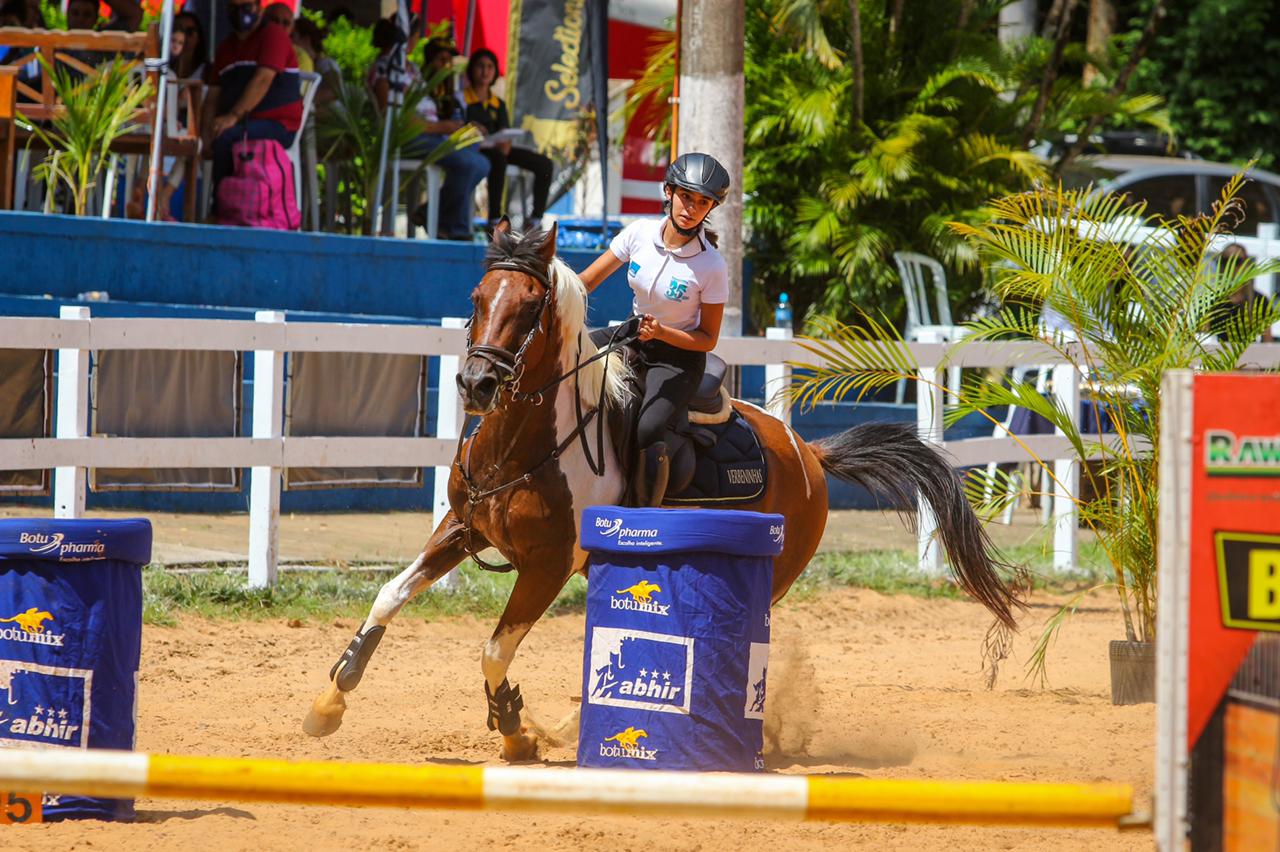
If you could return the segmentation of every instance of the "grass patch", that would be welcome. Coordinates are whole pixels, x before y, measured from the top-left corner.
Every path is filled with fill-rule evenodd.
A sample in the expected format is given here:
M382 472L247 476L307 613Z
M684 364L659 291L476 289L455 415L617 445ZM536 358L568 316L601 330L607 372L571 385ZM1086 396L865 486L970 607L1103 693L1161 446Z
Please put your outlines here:
M143 572L143 620L150 625L173 626L182 613L220 620L279 619L309 621L339 618L364 619L382 585L395 576L396 571L347 570L282 572L275 588L248 589L245 572L221 567L199 573L175 573L153 566ZM903 594L926 598L963 598L964 594L947 579L927 576L916 569L914 552L890 550L861 552L830 552L817 555L789 592L786 600L807 601L830 589L848 587L865 588L885 594ZM462 581L456 592L427 591L410 600L399 617L434 619L462 615L495 618L502 612L515 580L515 573L499 574L483 571L469 561L460 566ZM1109 575L1100 568L1088 567L1070 575L1051 575L1052 555L1038 544L1004 548L1004 557L1031 570L1035 588L1055 592L1071 592L1103 582ZM560 594L548 613L582 612L585 608L586 581L575 575ZM1099 549L1091 543L1081 543L1080 562L1087 567L1104 564Z
M346 570L282 572L274 588L249 589L245 572L224 569L178 574L153 566L143 572L143 622L163 626L173 626L181 613L222 620L271 619L326 620L336 618L364 618L383 584L397 575L395 570L375 571ZM485 572L468 561L460 567L462 582L454 592L428 591L414 597L399 615L430 620L457 615L499 616L513 587L516 575ZM581 611L585 608L586 584L581 577L572 578L548 612Z

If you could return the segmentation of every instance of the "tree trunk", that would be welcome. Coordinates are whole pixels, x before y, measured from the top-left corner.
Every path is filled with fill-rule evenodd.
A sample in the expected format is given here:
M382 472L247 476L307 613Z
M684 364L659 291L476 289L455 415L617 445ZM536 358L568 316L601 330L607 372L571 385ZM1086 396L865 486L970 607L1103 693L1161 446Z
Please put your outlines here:
M1111 0L1090 0L1090 4L1086 47L1091 56L1100 56L1105 55L1109 40L1114 33L1116 21L1116 10ZM1090 64L1085 67L1083 74L1083 84L1088 87L1101 73L1094 65Z
M958 55L961 47L965 32L968 26L976 0L962 0L956 28L956 31L950 56L950 60L954 62Z
M727 199L713 214L714 228L721 233L720 250L728 266L729 295L722 330L725 335L740 335L743 325L742 264L743 258L742 215L743 210L744 66L744 0L700 0L682 3L679 137L674 155L697 151L705 152L719 159L731 176L733 183Z
M851 31L853 74L853 116L855 124L862 124L864 114L864 94L865 86L862 31L859 0L849 0L849 4L851 20Z
M1110 95L1116 96L1125 92L1128 83L1138 64L1145 55L1153 40L1160 21L1165 15L1167 8L1167 0L1156 0L1151 10L1138 43L1110 89ZM1104 119L1106 115L1094 115L1071 147L1055 166L1054 171L1055 175L1060 175L1065 167L1083 152L1092 133Z
M904 10L905 0L893 0L892 13L889 22L889 30L888 34L890 46L893 45L901 29L904 15Z
M1039 132L1040 126L1065 48L1069 36L1071 19L1079 0L1066 0L1058 25L1053 50L1044 71L1037 97L1023 134L1021 145L1026 148Z

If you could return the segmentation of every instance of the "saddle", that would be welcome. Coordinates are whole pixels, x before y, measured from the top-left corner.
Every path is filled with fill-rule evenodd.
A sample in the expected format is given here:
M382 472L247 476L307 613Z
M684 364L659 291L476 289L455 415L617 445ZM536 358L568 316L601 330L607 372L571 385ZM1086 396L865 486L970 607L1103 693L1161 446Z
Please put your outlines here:
M729 366L716 355L708 352L704 375L686 410L678 411L668 425L666 440L670 460L669 477L664 504L721 506L749 502L758 498L764 492L767 471L763 453L754 430L734 408L728 391L722 386ZM623 449L619 456L631 461L627 473L629 501L634 505L641 503L634 486L639 461L634 432L643 393L640 359L630 358L636 381L624 419L626 433L616 444Z

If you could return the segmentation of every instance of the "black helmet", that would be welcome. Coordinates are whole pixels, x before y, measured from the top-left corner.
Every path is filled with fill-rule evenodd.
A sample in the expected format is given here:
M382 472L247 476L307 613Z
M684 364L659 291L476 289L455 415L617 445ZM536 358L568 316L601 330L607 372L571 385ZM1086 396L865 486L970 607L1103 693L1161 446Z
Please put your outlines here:
M664 183L682 188L709 198L719 204L725 201L730 187L731 179L726 169L713 157L707 154L695 152L682 155L669 165L665 173Z

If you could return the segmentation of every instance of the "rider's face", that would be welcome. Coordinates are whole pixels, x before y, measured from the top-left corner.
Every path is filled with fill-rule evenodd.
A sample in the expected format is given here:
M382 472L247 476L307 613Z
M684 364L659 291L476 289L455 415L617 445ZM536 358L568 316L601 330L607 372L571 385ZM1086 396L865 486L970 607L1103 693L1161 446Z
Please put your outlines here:
M671 202L671 216L676 225L685 229L692 229L699 225L715 205L714 200L682 188L675 188L674 192L669 190Z

